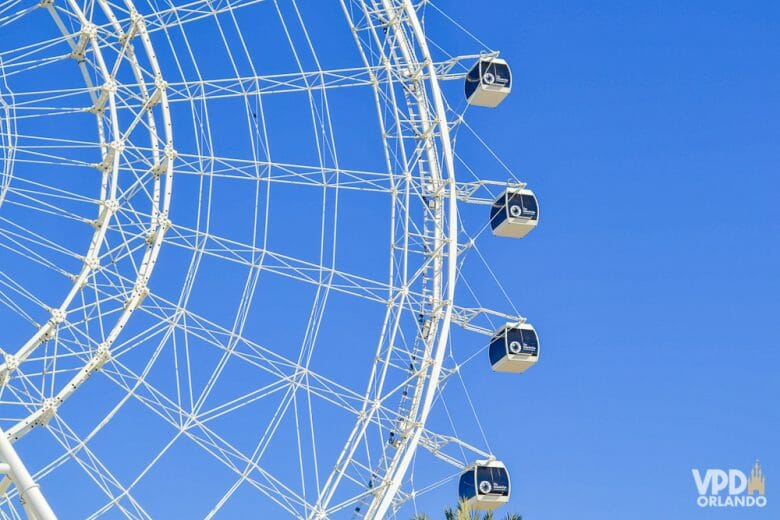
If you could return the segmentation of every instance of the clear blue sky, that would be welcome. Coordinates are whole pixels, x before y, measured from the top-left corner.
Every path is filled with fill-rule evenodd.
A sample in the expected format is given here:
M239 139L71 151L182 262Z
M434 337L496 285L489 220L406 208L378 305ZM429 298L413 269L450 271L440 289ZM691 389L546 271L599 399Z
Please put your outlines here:
M776 328L779 303L780 89L780 10L775 2L503 2L483 2L476 17L473 3L449 2L448 11L513 63L515 91L497 111L469 111L470 121L539 194L543 214L539 228L522 242L522 267L506 255L494 255L508 291L523 292L516 304L541 331L542 361L518 381L510 378L501 383L511 404L484 402L493 411L493 449L513 466L513 508L529 519L694 518L778 518L777 487L780 477L779 345ZM690 471L695 467L748 468L759 457L767 475L768 508L752 512L700 510L695 504L696 491Z

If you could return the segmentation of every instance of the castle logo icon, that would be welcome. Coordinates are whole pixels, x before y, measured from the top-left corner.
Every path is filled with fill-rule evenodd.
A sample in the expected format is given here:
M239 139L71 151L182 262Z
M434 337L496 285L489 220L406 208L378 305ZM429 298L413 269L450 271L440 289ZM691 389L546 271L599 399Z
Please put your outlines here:
M765 477L761 468L758 460L757 460L751 471L750 478L748 479L747 492L749 495L753 495L757 492L761 496L765 496Z

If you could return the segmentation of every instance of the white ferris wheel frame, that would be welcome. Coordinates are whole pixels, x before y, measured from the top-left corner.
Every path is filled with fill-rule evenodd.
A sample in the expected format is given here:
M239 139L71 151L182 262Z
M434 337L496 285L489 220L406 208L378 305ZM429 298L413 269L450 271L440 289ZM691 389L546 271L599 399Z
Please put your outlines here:
M442 370L452 323L469 325L471 310L456 308L455 291L458 275L458 201L468 197L479 185L458 184L455 177L455 160L446 106L439 82L439 70L433 58L416 8L411 0L341 0L341 5L351 25L375 94L377 113L383 110L376 73L382 67L389 77L400 74L404 79L409 108L416 111L419 136L429 179L423 182L434 207L434 228L430 250L431 290L427 305L430 310L421 334L424 349L420 369L412 378L414 384L408 416L402 418L402 431L384 463L387 473L363 496L369 503L365 517L382 518L398 504L398 493L415 454L426 433L426 423L442 378ZM123 0L129 11L133 13L132 34L127 36L115 16L112 21L118 34L127 41L137 36L142 39L145 51L155 73L154 90L145 93L148 107L161 105L166 143L163 151L153 146L155 176L165 178L160 209L154 208L149 246L132 293L106 342L58 395L6 433L11 441L17 440L55 414L58 407L110 358L112 343L148 293L146 288L170 222L167 218L171 197L175 157L167 85L156 60L144 17L136 13L130 0ZM363 399L363 407L339 458L311 509L310 518L325 518L346 504L330 504L367 427L376 421L373 416L384 406L377 400L389 362L380 368L379 358L390 355L392 347L383 348L386 327L379 341L377 355ZM111 217L119 210L113 197L106 196L98 220L96 235L85 258L85 265L66 301L52 312L52 317L17 353L0 366L0 374L7 374L26 358L66 318L68 306L90 273L98 267L95 262ZM395 38L389 55L382 54L383 63L378 66L370 63L347 7L349 1L360 6L370 26L369 32L377 41L379 30L391 31ZM111 71L103 64L106 82L102 89L102 102L108 104L116 126L116 91ZM75 52L91 44L96 55L101 54L89 23L83 16L83 28L80 41L68 40ZM115 181L123 147L121 141L105 145L105 160ZM41 495L42 501L30 499L30 506L39 518L49 518ZM14 479L18 487L25 478L23 464ZM139 71L136 78L140 88L146 89L146 83ZM4 455L0 444L0 457L7 461L14 460L13 454ZM112 8L105 0L97 0L109 14ZM74 10L80 9L74 0L67 1ZM382 19L382 27L372 25L376 18ZM154 117L149 115L151 129L155 126ZM47 8L57 16L50 4L41 4ZM115 125L113 135L122 135ZM389 307L386 321L395 309ZM373 381L378 381L378 390L372 388ZM60 24L64 37L68 31ZM132 56L129 63L138 65ZM474 453L485 453L472 447Z

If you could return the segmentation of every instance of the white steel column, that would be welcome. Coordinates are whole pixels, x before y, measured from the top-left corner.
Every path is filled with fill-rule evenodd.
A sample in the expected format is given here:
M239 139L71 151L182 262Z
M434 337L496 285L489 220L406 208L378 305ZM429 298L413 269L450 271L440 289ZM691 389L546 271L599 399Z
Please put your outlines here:
M8 475L16 486L25 508L32 520L56 520L56 516L43 495L39 486L35 482L3 430L0 427L0 459L7 465ZM0 470L7 468L0 466Z

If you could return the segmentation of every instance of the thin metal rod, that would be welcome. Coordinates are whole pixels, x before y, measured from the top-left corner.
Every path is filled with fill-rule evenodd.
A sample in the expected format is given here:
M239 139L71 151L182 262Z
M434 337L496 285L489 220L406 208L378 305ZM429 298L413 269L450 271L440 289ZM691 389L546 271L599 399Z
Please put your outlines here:
M43 495L39 486L35 482L3 430L0 427L0 459L9 466L9 475L17 487L21 499L29 516L37 520L56 520L56 516Z

